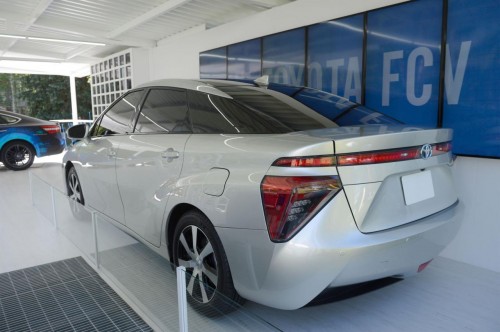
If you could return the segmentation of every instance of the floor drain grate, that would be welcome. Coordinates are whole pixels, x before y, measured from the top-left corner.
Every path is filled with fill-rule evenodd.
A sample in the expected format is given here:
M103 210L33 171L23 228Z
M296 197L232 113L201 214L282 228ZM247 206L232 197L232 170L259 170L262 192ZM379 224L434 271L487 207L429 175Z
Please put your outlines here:
M153 331L103 280L81 257L78 257L11 272L0 274L0 331L100 331Z

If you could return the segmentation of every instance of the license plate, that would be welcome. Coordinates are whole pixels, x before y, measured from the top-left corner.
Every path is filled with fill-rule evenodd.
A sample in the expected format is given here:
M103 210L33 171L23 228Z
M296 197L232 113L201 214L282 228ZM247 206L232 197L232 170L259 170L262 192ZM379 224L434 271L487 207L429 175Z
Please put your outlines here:
M421 172L401 177L401 181L403 189L404 197L406 205L411 205L434 197L435 195L434 188L431 171L427 170Z

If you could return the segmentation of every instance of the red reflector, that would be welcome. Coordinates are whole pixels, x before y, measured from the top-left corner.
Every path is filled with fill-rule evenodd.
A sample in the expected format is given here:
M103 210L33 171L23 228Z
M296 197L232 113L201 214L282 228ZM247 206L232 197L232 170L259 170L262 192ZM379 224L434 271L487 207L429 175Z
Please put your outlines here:
M42 125L41 128L49 134L56 134L61 132L59 125Z
M431 263L432 259L429 261L424 263L419 266L417 272L419 273L421 272Z

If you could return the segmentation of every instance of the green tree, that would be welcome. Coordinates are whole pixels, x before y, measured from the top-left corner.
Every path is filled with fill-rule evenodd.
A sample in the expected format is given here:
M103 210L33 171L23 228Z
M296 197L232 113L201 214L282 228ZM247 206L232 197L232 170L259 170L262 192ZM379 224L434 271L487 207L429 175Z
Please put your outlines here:
M29 115L39 118L46 119L67 119L71 118L71 109L70 88L69 77L52 75L24 75L20 77L22 89L19 93L22 98L26 101Z
M79 119L92 119L92 104L91 95L90 76L79 78L75 78L76 87L77 101L78 115Z
M17 92L21 89L19 77L23 75L16 74L4 73L0 73L0 108L7 109L5 110L21 113L23 113L25 109L25 104L20 98L19 94Z
M0 74L0 105L11 111L15 108L19 112L39 118L44 119L72 119L70 84L69 77L65 76L47 75L26 75ZM88 77L75 79L76 86L78 117L81 119L89 119L89 114L91 118L91 93L89 79Z

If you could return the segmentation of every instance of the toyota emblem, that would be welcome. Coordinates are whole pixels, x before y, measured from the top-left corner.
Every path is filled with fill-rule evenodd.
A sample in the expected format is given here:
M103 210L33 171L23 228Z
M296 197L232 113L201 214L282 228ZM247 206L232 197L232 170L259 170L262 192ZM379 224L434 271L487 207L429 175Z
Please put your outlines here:
M426 144L422 146L420 150L420 154L422 159L427 159L431 157L432 155L432 148L431 144Z

